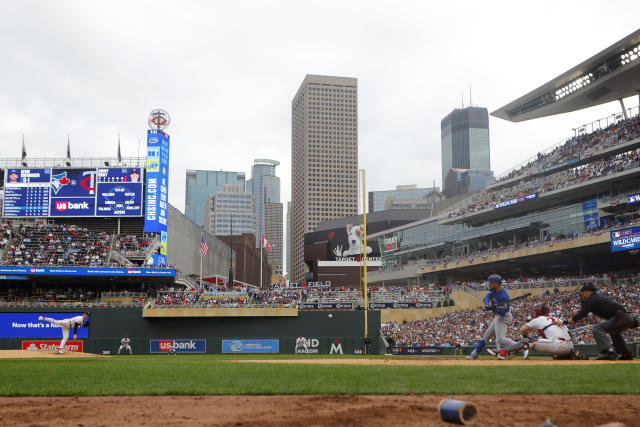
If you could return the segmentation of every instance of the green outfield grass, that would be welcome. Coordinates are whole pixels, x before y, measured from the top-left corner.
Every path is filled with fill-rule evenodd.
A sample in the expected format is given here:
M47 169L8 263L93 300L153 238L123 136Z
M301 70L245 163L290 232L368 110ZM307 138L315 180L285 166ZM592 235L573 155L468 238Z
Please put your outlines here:
M272 364L262 363L230 363L229 359L242 360L240 356L189 355L157 355L70 359L6 359L0 361L0 396L127 395L265 394L404 394L408 393L463 394L502 394L547 393L568 394L582 393L593 394L610 393L615 394L640 393L640 370L638 365L617 364L561 366L393 366ZM293 356L251 356L244 359L269 358L289 358Z

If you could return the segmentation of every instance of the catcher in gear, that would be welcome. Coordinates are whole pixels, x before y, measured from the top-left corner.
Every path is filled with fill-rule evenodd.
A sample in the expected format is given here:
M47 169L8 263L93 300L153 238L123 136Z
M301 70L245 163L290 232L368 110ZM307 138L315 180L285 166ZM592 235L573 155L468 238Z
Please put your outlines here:
M555 323L558 319L549 316L550 308L547 304L543 303L534 304L534 317L520 328L520 333L523 335L524 339L512 345L504 347L500 350L500 354L504 356L524 350L524 357L528 359L528 353L530 349L553 356L556 359L571 358L574 351L571 337L566 326L559 326ZM536 339L528 336L536 331L540 338Z

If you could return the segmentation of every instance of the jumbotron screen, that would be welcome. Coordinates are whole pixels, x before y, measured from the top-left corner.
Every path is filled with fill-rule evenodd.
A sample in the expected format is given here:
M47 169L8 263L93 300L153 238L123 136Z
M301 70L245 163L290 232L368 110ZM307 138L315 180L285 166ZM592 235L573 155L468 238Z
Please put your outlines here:
M103 168L89 169L67 168L55 168L51 169L6 169L3 212L5 217L65 217L118 216L142 216L143 183L142 174L143 168Z

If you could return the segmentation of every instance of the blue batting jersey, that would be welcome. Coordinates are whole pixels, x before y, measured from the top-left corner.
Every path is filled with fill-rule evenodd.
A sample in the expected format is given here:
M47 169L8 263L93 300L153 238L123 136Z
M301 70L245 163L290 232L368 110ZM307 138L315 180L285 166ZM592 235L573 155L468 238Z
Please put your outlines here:
M485 297L483 301L485 305L489 305L492 301L499 307L494 310L496 314L500 315L504 315L510 311L510 303L509 305L510 298L506 290L503 287L499 292L495 292L490 290Z

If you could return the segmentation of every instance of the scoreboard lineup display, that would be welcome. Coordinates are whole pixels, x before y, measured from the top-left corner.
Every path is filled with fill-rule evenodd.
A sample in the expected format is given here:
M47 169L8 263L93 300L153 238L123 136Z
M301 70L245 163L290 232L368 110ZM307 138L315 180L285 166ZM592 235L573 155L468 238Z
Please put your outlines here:
M66 168L55 168L51 169L6 169L5 178L4 217L80 217L103 216L142 216L143 183L142 176L142 168L100 168L88 169Z

